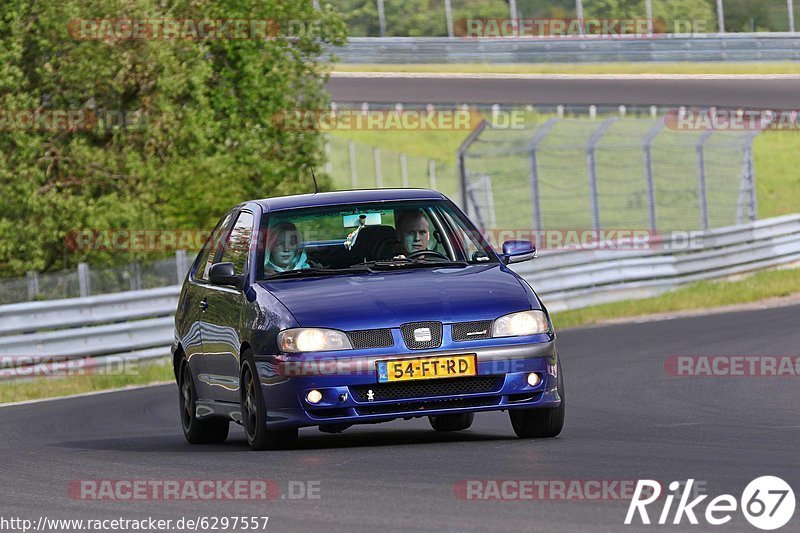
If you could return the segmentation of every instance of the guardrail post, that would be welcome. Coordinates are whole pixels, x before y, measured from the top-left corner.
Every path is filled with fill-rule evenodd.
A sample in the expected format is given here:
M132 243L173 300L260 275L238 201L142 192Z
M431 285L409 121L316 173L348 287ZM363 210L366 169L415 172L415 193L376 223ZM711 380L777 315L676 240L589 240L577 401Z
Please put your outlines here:
M383 184L382 173L381 152L379 147L373 147L373 155L375 171L376 188L382 188Z
M407 188L409 187L409 183L407 165L407 157L405 153L401 153L399 156L400 167L401 173L402 187Z
M85 297L91 294L90 280L89 269L89 265L82 262L78 264L77 272L78 274L79 288L79 292L81 297Z
M431 190L436 190L437 185L436 182L436 168L434 160L428 160L428 173L429 185Z
M358 182L357 172L356 155L356 150L354 142L352 140L348 140L349 161L351 177L351 183L353 190L358 188L357 182Z
M459 177L459 190L462 205L460 207L467 213L468 199L467 174L465 157L467 151L470 147L478 138L485 128L490 124L484 118L462 143L457 151L457 166Z
M645 173L646 185L648 200L649 223L651 231L655 234L657 227L655 193L652 158L652 143L657 135L662 131L665 126L664 117L646 134L643 144Z
M38 273L35 271L27 271L27 283L28 301L34 301L39 292L38 279Z
M550 118L534 135L528 145L529 155L529 174L531 194L532 216L532 220L535 230L540 231L543 229L542 224L542 219L539 188L538 172L537 149L540 142L544 139L559 120L558 118Z
M700 137L696 146L697 164L698 199L701 222L701 227L703 231L707 231L709 226L708 217L708 211L704 152L704 145L708 138L712 135L713 131L710 130L703 133Z
M189 270L189 264L186 251L184 250L176 250L175 254L176 260L177 277L179 285L183 281L185 277Z
M604 120L591 136L587 144L587 157L592 218L593 230L599 231L600 227L599 192L598 188L596 170L596 145L602 137L608 130L618 119L614 117Z

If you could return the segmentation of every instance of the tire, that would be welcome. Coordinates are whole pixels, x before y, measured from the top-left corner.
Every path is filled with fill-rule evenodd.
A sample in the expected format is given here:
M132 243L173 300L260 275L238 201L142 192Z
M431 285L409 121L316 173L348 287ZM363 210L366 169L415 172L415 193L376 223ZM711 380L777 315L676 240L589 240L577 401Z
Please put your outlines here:
M509 414L513 429L517 436L521 438L550 438L558 436L563 429L565 414L565 403L563 374L559 360L557 368L558 372L557 388L562 402L558 407L543 409L530 409L510 410Z
M196 417L196 405L197 397L195 385L188 362L184 360L179 375L179 404L182 427L186 440L192 444L219 444L226 441L229 431L230 421L218 418L214 418L202 420Z
M242 421L248 443L252 449L258 451L270 449L281 449L293 447L298 438L298 428L293 428L276 431L267 429L266 418L266 407L252 356L245 352L242 357L242 366L240 380L240 390Z
M434 416L429 416L429 421L432 428L438 432L442 432L466 430L472 425L474 418L474 413L465 413L461 414L454 414Z

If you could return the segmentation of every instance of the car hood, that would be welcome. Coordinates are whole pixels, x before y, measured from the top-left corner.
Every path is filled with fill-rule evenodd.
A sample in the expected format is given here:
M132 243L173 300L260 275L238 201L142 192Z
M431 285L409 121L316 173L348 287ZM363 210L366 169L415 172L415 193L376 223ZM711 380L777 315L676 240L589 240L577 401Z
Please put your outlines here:
M537 302L533 301L514 274L499 265L475 265L462 268L418 269L313 278L266 281L260 282L260 286L268 290L284 304L302 327L327 327L345 331L398 326L407 322L426 321L454 322L493 319L508 313L539 307Z

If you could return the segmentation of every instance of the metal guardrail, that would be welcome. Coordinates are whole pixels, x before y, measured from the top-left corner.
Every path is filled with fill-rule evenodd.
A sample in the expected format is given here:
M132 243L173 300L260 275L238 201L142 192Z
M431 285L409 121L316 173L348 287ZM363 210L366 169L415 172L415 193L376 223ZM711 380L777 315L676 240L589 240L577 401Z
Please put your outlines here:
M628 37L514 38L452 38L372 37L350 38L346 46L329 50L344 63L404 64L417 63L555 63L693 61L771 61L800 59L800 35L787 32L769 33L703 34L657 34L653 37L632 36Z
M652 296L694 281L712 279L800 262L800 215L788 215L700 233L695 242L696 248L677 251L663 248L678 246L678 242L659 243L649 250L637 251L591 250L557 251L544 250L536 261L514 267L533 286L552 312L619 300ZM19 356L58 356L86 361L91 358L158 359L168 356L173 337L173 315L180 287L174 286L164 288L50 302L37 302L0 306L0 357ZM16 375L5 366L0 373L0 379Z

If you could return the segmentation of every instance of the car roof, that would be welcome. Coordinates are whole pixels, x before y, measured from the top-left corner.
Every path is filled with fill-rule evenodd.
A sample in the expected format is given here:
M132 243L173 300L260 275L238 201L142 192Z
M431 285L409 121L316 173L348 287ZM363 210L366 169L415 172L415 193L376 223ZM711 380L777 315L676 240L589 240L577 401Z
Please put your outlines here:
M371 202L387 202L407 200L443 200L447 198L441 193L427 189L365 189L363 190L349 190L295 195L261 199L252 202L260 205L264 211L276 211L307 207L319 207Z

